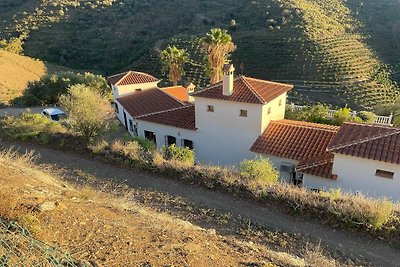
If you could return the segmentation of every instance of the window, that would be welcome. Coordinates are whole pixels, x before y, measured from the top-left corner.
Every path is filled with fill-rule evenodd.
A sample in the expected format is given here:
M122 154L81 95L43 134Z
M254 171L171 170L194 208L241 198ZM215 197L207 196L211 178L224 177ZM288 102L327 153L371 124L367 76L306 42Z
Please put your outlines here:
M114 103L115 110L118 115L119 113L119 108L117 103Z
M243 117L247 117L247 110L245 110L241 109L240 112L240 116Z
M280 99L279 102L279 106L282 106L282 99Z
M185 147L189 148L189 149L193 150L193 141L186 139L182 139L182 146Z
M132 133L134 131L133 122L130 118L129 120L129 129Z
M137 124L134 124L134 131L133 132L135 136L138 136L138 128Z
M135 89L135 92L139 92L143 90L142 89Z
M267 114L271 114L271 107L269 107L267 111Z
M210 112L214 112L214 106L210 105L207 105L207 111Z
M393 179L394 175L394 172L387 171L383 170L377 169L375 175L376 176L382 177L384 178Z
M176 138L173 136L165 136L165 144L166 146L170 146L174 144L176 145Z
M154 132L148 131L144 131L145 138L148 140L153 141L156 145L156 134Z

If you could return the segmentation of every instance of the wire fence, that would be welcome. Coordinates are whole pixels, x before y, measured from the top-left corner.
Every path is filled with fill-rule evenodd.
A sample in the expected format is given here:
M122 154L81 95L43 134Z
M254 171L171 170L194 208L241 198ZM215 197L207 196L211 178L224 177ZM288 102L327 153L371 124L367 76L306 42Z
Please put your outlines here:
M69 255L62 252L32 237L29 231L15 222L11 222L0 219L0 267L62 267L90 267L94 266L75 260Z

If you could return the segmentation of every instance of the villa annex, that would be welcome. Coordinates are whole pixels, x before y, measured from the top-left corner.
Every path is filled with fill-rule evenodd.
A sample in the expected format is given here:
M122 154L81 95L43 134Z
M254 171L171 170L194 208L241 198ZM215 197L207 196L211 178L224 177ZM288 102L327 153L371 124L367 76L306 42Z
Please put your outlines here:
M284 119L287 93L294 87L290 85L241 76L234 78L234 65L226 64L223 70L224 77L222 82L195 92L193 84L187 87L180 86L164 88L158 88L159 80L148 74L131 71L107 77L114 94L116 115L131 135L144 137L155 142L158 148L167 145L187 146L195 151L197 162L226 165L234 165L247 158L253 158L257 155L268 157L279 171L283 180L312 189L340 188L345 191L360 192L376 197L386 196L400 201L400 129L389 126L347 123L340 127Z

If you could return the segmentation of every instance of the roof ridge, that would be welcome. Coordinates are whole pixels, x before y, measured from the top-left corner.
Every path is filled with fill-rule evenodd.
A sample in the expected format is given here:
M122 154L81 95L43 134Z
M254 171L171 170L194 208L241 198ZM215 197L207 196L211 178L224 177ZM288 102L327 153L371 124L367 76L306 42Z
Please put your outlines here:
M130 70L128 71L127 71L125 75L114 84L115 85L119 85L119 83L127 77L132 71Z
M123 72L115 74L112 75L107 77L107 78L111 78L122 74L125 74L130 71L126 71L124 72Z
M195 106L191 104L187 105L185 105L180 107L164 110L151 113L142 115L136 117L134 118L139 119L153 115L156 115L164 113L173 111L186 108L193 107Z
M341 128L338 126L331 125L316 123L308 122L292 120L282 119L284 120L275 120L271 122L273 123L277 123L281 124L290 125L301 127L320 130L320 129L332 131L336 132ZM320 125L320 127L319 127L315 125ZM294 123L289 123L291 122L296 122Z
M217 83L205 88L191 94L192 96L196 96L196 94L212 89L220 85L222 81L221 81Z
M329 145L328 144L327 151L331 151L348 147L355 145L361 144L372 141L382 138L398 134L400 134L400 129L398 129L396 130L391 132L381 133L374 136L369 136L343 144L340 144L335 146L329 147ZM389 129L391 128L386 128Z
M294 85L292 84L287 84L279 82L271 81L269 81L257 78L249 77L243 75L244 78L249 79L250 79L266 83L271 83L284 86L291 86L293 89Z
M319 161L318 161L307 164L299 165L296 167L296 171L300 171L315 167L321 166L328 163L332 163L333 161L333 159L324 159Z
M267 103L267 101L261 97L251 85L251 84L248 83L248 81L246 81L246 77L244 76L240 76L239 78L246 84L253 93L261 102L263 104Z

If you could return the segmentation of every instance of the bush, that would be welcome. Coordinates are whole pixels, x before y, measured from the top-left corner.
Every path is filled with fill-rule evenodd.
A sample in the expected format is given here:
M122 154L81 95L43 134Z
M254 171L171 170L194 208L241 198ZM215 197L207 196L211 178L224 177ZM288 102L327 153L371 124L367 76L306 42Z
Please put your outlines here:
M279 174L277 170L273 166L268 159L262 158L258 158L253 160L243 160L240 164L240 173L241 177L245 179L251 186L260 187L264 190L266 186L269 186L277 183Z
M358 117L360 117L363 122L366 123L374 123L376 121L377 117L377 115L375 113L367 111L361 111L358 113Z
M131 140L138 142L143 149L147 152L154 152L156 150L156 146L154 142L150 140L143 138L139 137L135 137Z
M345 108L341 108L334 114L333 121L334 124L339 126L343 124L345 122L363 122L361 118L356 116L352 116L351 109L346 107Z
M60 72L43 76L39 81L31 82L28 86L23 96L13 101L13 104L23 106L28 106L32 105L32 100L34 105L49 105L56 104L60 96L67 93L70 87L77 84L83 84L88 86L99 92L111 101L111 90L105 78L99 75L95 75L91 73L79 74L71 72Z
M166 147L165 145L162 150L163 157L167 160L179 161L180 162L190 165L194 165L195 157L194 151L186 147L178 147L174 144L170 146Z
M68 126L75 134L80 135L89 141L108 130L111 120L114 116L114 112L110 105L108 100L100 93L96 89L80 84L72 86L69 90L69 94L61 96L59 101L61 106L67 111L68 115L66 120Z
M332 123L327 117L329 109L330 108L326 105L318 103L318 104L311 106L307 106L302 109L299 111L294 111L289 107L287 108L286 113L286 118L295 120L311 122L316 123L323 123L328 124Z
M135 141L123 142L119 140L117 140L112 143L111 147L111 151L115 153L119 154L134 160L139 160L143 157L143 152L142 148L139 144L139 143Z
M23 113L20 117L16 118L10 117L3 117L0 122L1 129L0 136L6 137L10 137L14 139L28 140L33 139L37 140L39 142L43 142L47 143L49 141L50 135L61 133L65 133L66 129L60 124L52 121L45 117L39 114Z
M34 106L38 106L40 102L38 98L35 96L29 93L27 93L23 95L16 98L12 101L13 105L22 107L24 106L28 106L30 107Z

